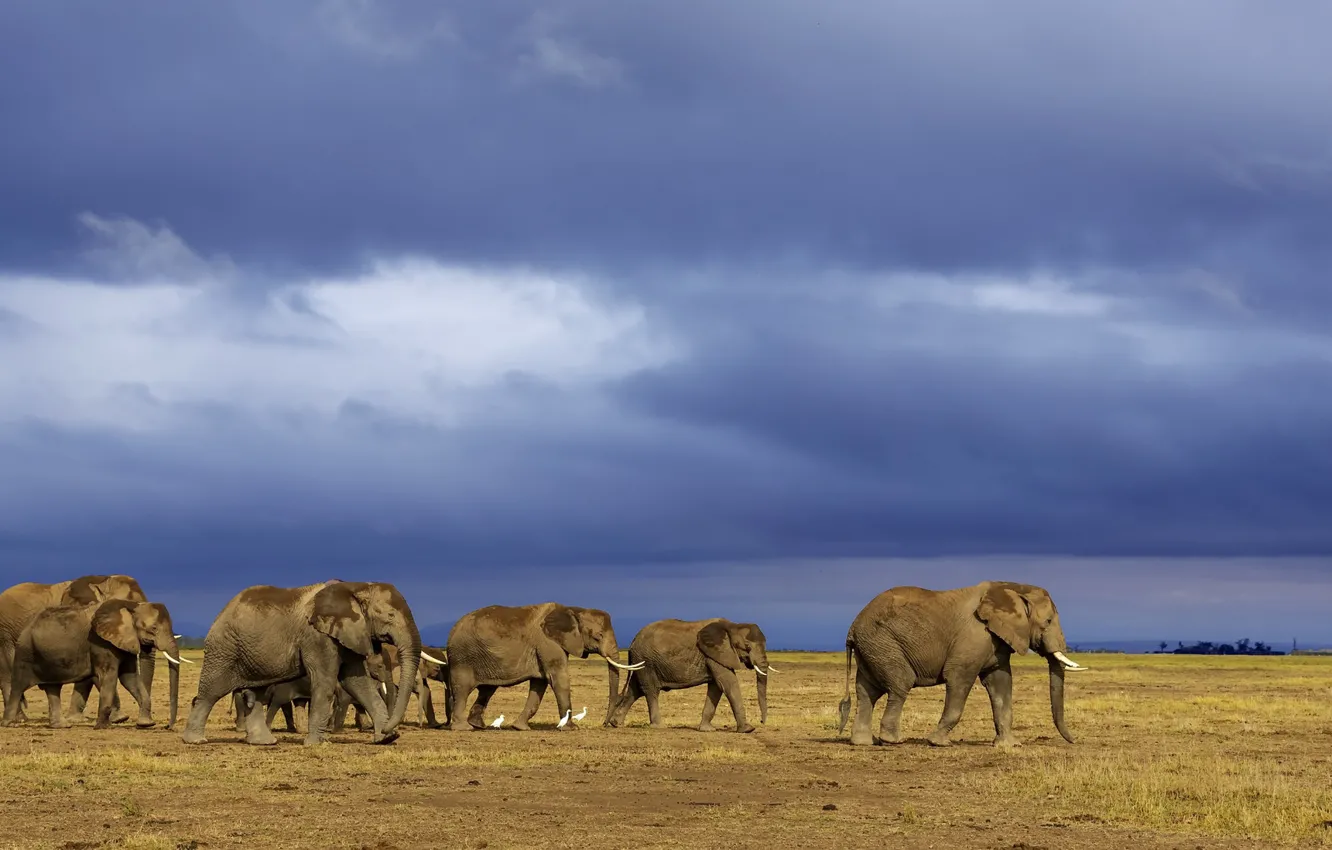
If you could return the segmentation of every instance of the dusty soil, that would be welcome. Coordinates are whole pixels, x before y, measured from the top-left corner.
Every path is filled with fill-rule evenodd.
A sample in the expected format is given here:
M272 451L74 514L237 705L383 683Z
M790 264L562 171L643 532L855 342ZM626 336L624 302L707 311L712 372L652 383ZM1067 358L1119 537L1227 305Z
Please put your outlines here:
M1026 661L1017 672L1016 731L1025 746L1011 752L994 750L988 702L978 687L948 749L924 744L942 708L942 688L914 691L903 723L910 740L898 746L853 748L834 729L844 676L840 654L775 654L769 722L752 735L734 735L728 708L718 711L718 733L695 732L704 690L667 693L662 701L669 729L648 730L644 704L636 705L627 728L603 730L604 665L575 660L575 706L590 708L580 729L556 732L554 699L547 697L533 732L493 730L461 733L416 728L414 703L397 744L370 746L368 734L348 731L322 747L303 747L303 735L281 734L275 748L244 745L223 703L212 712L208 745L183 746L177 730L91 729L91 716L64 731L45 728L41 692L28 695L34 717L20 728L0 728L0 846L75 848L368 847L869 847L1001 849L1258 847L1332 844L1332 660L1315 658L1193 658L1087 655L1093 670L1069 679L1069 721L1078 743L1065 744L1050 723L1043 665ZM488 715L516 716L527 693L523 686L497 693ZM198 665L186 667L183 703L193 694ZM164 717L165 664L154 692ZM757 717L752 679L745 682L749 710Z

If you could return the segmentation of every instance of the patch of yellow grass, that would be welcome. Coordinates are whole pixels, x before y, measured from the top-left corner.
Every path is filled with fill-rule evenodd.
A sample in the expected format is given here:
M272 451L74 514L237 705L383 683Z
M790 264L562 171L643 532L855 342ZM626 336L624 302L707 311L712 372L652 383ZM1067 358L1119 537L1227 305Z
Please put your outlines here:
M1159 831L1235 837L1289 843L1308 841L1332 845L1332 790L1324 773L1291 771L1273 762L1220 755L1174 755L1146 759L1129 754L1087 756L1015 753L994 773L980 774L970 780L991 792L1023 795L1040 801L1052 815L1077 820L1097 819L1113 825L1143 827Z

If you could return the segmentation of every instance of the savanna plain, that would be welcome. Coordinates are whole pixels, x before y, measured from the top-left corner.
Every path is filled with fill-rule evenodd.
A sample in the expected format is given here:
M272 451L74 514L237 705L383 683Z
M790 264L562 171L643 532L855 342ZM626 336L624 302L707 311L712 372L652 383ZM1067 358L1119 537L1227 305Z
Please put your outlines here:
M845 671L841 653L775 653L768 722L752 735L734 735L724 701L713 734L694 731L705 695L702 688L663 694L664 731L648 729L645 704L637 703L625 729L603 729L606 667L595 659L574 662L574 709L589 708L579 729L555 732L556 709L549 693L529 733L493 729L463 733L417 728L414 698L396 745L375 746L351 724L326 745L303 747L304 711L295 712L302 734L278 733L277 747L250 747L232 727L229 700L218 704L209 720L209 744L187 747L165 726L166 664L159 664L154 696L157 729L92 729L92 709L70 729L46 729L42 693L29 693L29 721L19 728L0 728L0 846L64 848L211 848L255 846L310 848L706 847L1105 848L1332 846L1332 658L1080 655L1093 669L1068 676L1067 710L1074 746L1059 738L1050 720L1044 662L1026 657L1015 665L1015 731L1024 746L996 751L986 693L978 685L948 749L924 743L942 711L943 688L916 689L906 705L903 745L856 748L835 733ZM517 716L527 691L522 686L497 692L486 718ZM199 664L183 667L181 724L195 690ZM758 717L751 675L744 687L752 718ZM443 687L432 682L438 707Z

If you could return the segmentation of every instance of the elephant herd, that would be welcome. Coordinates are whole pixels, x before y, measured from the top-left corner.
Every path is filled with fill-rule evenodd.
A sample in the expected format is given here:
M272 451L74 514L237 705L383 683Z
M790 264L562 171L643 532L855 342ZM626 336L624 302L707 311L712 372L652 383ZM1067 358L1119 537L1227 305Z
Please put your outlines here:
M699 731L712 731L714 714L725 695L740 734L755 731L746 714L738 673L754 671L761 724L767 721L767 682L774 669L767 660L766 638L758 625L721 619L656 621L641 629L628 647L628 663L623 663L610 615L601 610L553 603L480 608L457 620L443 648L424 648L411 609L394 584L335 580L296 588L252 586L230 599L207 632L198 687L181 738L188 744L204 743L206 720L219 699L231 698L237 728L251 745L274 744L272 724L281 711L288 731L295 731L292 706L304 702L308 712L306 743L318 743L343 726L348 708L355 708L357 728L371 732L374 744L393 743L413 692L423 726L457 731L506 725L502 713L488 724L485 711L496 689L528 683L528 700L509 728L525 730L548 690L553 688L561 731L573 730L588 710L573 714L568 658L598 655L607 663L607 700L603 726L618 727L639 699L645 699L651 727L662 727L659 698L664 691L707 686ZM1012 746L1012 655L1034 651L1048 660L1052 717L1060 734L1072 743L1064 718L1064 672L1087 669L1070 659L1054 601L1042 587L1006 582L985 582L945 592L897 586L872 599L853 621L846 638L846 694L840 705L841 733L850 717L853 668L857 703L851 743L898 743L902 706L911 688L945 685L945 710L929 742L944 747L977 678L986 689L992 706L997 746ZM138 704L137 726L152 727L151 694L155 652L160 650L169 663L169 729L175 726L182 659L166 606L147 600L137 580L125 575L92 575L54 584L22 583L0 593L0 677L6 726L22 722L26 690L39 686L48 696L50 726L65 726L59 698L64 684L74 685L73 711L81 715L94 685L99 689L97 728L129 720L119 706L117 684L123 685ZM444 722L437 721L429 681L445 685ZM871 717L878 699L888 697L877 737L871 734Z

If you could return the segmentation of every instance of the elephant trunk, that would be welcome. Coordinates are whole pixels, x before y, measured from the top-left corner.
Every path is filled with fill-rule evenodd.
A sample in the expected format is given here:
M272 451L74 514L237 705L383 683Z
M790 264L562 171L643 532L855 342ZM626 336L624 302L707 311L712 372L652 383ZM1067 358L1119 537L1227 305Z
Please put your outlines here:
M758 700L760 711L760 724L766 724L766 719L768 708L767 694L768 680L768 675L761 675L756 673L756 687Z
M620 672L618 668L608 662L607 666L608 674L608 701L606 715L603 725L608 724L614 710L619 697L620 679Z
M391 631L392 643L398 648L399 680L404 685L397 688L394 697L385 732L395 731L405 715L408 702L414 690L409 684L417 680L422 644L418 629L409 611L404 610L403 622Z
M1065 721L1064 682L1065 676L1064 665L1057 659L1052 656L1048 660L1051 710L1054 723L1061 736L1070 743L1075 743L1067 729Z
M180 665L169 662L169 716L167 729L173 729L177 720L178 712Z

